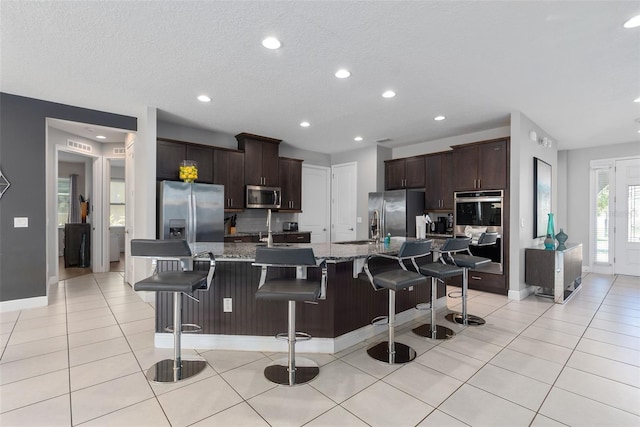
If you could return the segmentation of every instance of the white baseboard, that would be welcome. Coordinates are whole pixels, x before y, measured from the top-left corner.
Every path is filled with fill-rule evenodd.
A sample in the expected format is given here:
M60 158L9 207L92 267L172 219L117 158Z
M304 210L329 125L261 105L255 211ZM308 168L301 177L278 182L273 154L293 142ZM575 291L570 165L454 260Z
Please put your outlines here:
M508 293L508 299L518 300L519 301L524 299L530 295L534 293L534 289L532 286L528 286L523 289L519 290L509 290Z
M283 340L278 340L273 337L265 336L191 334L190 334L181 334L181 344L183 349L232 350L273 352L288 352L287 342ZM305 353L317 353L334 354L375 336L386 330L386 323L384 327L368 325L335 338L313 338L307 341L300 341L296 343L296 352ZM424 312L414 309L410 309L396 315L396 326L411 322L424 315ZM162 348L172 348L174 343L172 333L156 333L154 340L155 347ZM446 298L440 298L437 302L436 307L446 307Z
M0 302L0 313L33 308L43 307L48 305L48 296L41 296L39 297L27 298Z

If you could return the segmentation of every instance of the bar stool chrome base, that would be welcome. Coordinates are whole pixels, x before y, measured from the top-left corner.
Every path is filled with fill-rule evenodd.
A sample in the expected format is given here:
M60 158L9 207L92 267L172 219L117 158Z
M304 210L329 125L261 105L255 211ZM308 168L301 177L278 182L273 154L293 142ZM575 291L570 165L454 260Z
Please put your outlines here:
M373 358L382 362L390 364L400 364L407 363L415 359L417 355L414 349L402 343L396 342L394 344L394 352L389 351L389 341L383 341L367 349L368 355Z
M431 324L424 324L417 327L412 330L417 335L430 339L438 340L442 340L449 339L455 336L455 332L451 329L440 325L436 325L435 330L431 330Z
M296 358L293 372L290 372L288 364L289 364L289 359L285 357L273 362L264 369L264 376L270 381L277 384L290 386L304 384L311 381L317 377L319 373L319 366L313 361L306 358Z
M484 319L478 316L467 314L467 322L464 321L464 317L462 313L448 313L445 317L448 321L462 325L473 326L480 326L485 324L486 322Z
M198 374L204 370L207 364L207 361L197 360L183 360L178 365L174 359L165 359L156 363L147 371L146 376L149 381L160 383L174 383L188 379Z

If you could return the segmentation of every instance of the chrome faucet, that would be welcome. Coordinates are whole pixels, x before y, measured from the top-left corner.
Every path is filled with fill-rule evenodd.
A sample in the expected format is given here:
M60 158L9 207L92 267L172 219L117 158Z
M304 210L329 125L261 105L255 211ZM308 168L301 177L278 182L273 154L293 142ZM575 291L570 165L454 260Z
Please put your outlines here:
M271 209L267 209L267 224L268 232L267 243L267 247L273 247L273 241L271 225L271 220L272 214Z

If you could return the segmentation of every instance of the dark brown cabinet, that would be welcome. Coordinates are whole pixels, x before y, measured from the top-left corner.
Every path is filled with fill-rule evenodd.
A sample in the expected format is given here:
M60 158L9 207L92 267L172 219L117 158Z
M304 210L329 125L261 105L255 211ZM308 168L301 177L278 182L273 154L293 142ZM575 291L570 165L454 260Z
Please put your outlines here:
M415 157L404 158L385 161L385 189L388 190L408 188L421 188L425 186L425 156L417 156Z
M453 205L452 160L453 156L451 152L430 154L426 156L425 193L425 210L432 211L453 211Z
M179 167L182 161L186 159L186 145L183 143L172 141L158 139L157 143L156 164L156 174L157 180L179 180Z
M259 242L259 236L257 235L234 235L232 236L225 236L224 238L224 242L227 243L255 243Z
M507 187L508 159L508 139L495 140L452 147L453 149L453 176L454 190L495 189L504 189Z
M225 206L225 210L240 210L244 209L244 153L233 150L229 150L215 149L213 153L213 183L224 185Z
M301 212L301 197L302 189L301 185L302 165L302 160L286 158L279 158L279 184L281 188L281 207L280 211L294 211Z
M193 160L197 162L198 174L197 182L204 183L213 183L213 148L205 146L186 144L186 155L185 160Z
M245 171L244 177L245 185L278 186L279 182L278 156L280 140L244 133L236 135L238 143L238 149L244 151Z
M81 267L83 268L90 267L91 229L91 224L87 223L65 223L64 248L64 267Z
M286 236L286 241L289 243L310 243L311 241L311 235L310 231L305 233L287 233Z
M193 144L162 138L158 138L157 142L156 165L156 180L172 180L176 181L180 180L179 173L179 167L184 160L192 160L197 162L198 172L198 177L195 182L208 183L213 183L213 148L208 146Z

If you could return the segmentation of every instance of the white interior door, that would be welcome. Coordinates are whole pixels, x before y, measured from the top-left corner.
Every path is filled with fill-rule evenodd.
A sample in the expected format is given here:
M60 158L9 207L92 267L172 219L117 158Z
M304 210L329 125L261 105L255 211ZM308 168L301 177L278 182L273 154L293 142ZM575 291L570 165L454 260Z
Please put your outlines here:
M640 159L616 160L615 185L616 190L615 201L615 225L614 274L640 275Z
M298 214L299 229L303 231L311 231L311 243L328 243L330 238L329 230L330 218L330 181L331 172L330 168L326 167L307 165L302 165L302 213Z
M356 240L356 234L357 194L357 162L349 163L332 166L332 206L331 219L332 223L331 234L331 242Z
M129 134L126 142L125 153L125 217L124 250L125 268L124 277L126 282L133 285L134 281L133 279L134 275L133 258L130 253L131 240L133 237L133 231L132 227L134 215L134 176L134 139L132 134Z

